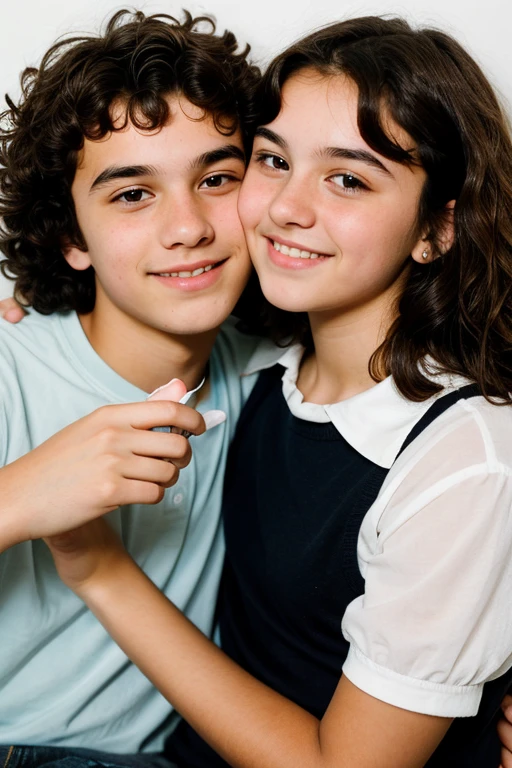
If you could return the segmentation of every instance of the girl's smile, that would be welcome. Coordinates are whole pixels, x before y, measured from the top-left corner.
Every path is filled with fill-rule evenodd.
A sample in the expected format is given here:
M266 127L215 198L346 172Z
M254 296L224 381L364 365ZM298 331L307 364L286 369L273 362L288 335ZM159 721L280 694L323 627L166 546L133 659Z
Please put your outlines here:
M398 294L404 272L411 256L420 260L423 242L417 224L418 208L426 176L422 167L400 164L379 155L362 139L357 126L358 91L353 82L345 77L327 78L310 69L292 76L283 87L283 108L275 120L257 131L252 157L240 196L239 207L253 261L267 299L282 309L315 313L327 311L336 315L365 315L370 305L378 314L386 313ZM413 141L397 126L389 121L388 134L402 146L409 148Z

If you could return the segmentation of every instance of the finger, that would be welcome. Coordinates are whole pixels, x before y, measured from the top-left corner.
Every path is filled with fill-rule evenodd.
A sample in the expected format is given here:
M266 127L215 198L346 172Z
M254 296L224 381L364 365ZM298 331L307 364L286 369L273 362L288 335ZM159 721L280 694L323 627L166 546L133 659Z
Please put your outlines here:
M164 427L172 425L195 435L199 435L206 431L203 416L197 411L185 405L168 401L146 401L141 403L132 403L124 405L112 405L104 406L96 411L94 415L97 421L106 425L118 425L122 427L129 423L134 429L149 430L155 427Z
M153 505L159 503L163 498L166 490L160 485L139 480L125 479L122 484L118 492L119 506L131 504L142 504Z
M11 323L19 322L26 314L22 307L11 297L0 301L0 317Z
M15 324L22 320L24 318L26 313L22 309L18 307L13 308L5 311L3 318L8 322Z
M501 704L502 710L505 712L508 708L512 708L512 700L512 696L507 694L504 697ZM507 717L511 723L512 721L512 709L511 709L510 713L510 717Z
M192 453L190 445L187 439L183 436L176 434L162 433L150 431L137 430L133 444L131 445L132 453L138 456L145 456L154 459L164 459L171 462L177 467L181 469L187 466L190 462Z
M512 753L512 725L508 721L504 719L500 719L497 726L498 734L501 742L504 747Z
M127 479L144 481L157 484L165 488L175 484L179 475L179 470L174 463L164 460L137 456L133 456L132 459L124 463L123 470L123 476Z
M181 380L174 378L167 384L159 388L149 395L148 400L166 400L178 402L186 395L187 391L186 385Z
M185 432L196 435L202 434L206 429L203 416L199 412L188 406L179 403L168 401L149 401L143 405L152 410L149 415L152 423L144 422L139 426L132 422L132 426L139 428L146 429L154 427L166 427L171 426Z

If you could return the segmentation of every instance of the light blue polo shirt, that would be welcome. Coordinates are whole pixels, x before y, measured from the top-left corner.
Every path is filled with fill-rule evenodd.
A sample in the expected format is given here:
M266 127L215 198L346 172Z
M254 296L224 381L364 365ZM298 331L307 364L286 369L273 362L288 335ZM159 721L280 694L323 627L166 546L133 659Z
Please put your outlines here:
M81 601L60 582L47 547L40 541L22 543L0 554L0 744L41 744L78 746L114 752L160 751L173 722L171 707L121 651ZM239 414L257 376L240 376L259 341L253 337L241 335L230 321L222 328L211 356L209 392L198 408L201 412L219 408L227 413L227 422L192 440L193 460L181 474L178 484L167 490L163 501L155 506L134 505L121 508L108 516L134 558L150 577L206 634L210 634L223 556L223 542L220 518L225 459ZM0 321L0 466L14 461L62 428L103 405L144 400L147 395L112 371L91 347L75 313L43 316L33 312L19 326Z

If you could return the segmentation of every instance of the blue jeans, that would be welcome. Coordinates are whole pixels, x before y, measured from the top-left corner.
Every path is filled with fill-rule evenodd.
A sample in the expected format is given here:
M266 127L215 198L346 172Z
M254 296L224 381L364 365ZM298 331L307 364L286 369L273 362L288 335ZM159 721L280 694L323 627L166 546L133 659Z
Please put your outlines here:
M128 755L108 753L78 748L37 746L0 746L0 768L174 768L176 767L160 754L134 754Z

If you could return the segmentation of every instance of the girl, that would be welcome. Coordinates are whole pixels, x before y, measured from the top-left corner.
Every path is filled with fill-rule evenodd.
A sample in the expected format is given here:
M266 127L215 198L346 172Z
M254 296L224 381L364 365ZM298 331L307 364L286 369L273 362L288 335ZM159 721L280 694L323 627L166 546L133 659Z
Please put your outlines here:
M494 717L512 676L512 412L511 408L512 146L496 98L478 67L453 39L435 30L413 30L403 21L368 17L331 25L292 46L271 63L262 87L262 117L240 201L240 212L262 289L268 301L280 309L271 320L280 340L293 338L277 364L263 372L243 415L232 452L225 497L227 561L219 608L221 651L206 639L149 583L102 522L50 544L61 576L93 610L122 647L187 719L168 746L179 766L233 765L242 768L412 768L416 766L499 766ZM192 728L221 756L209 752Z

